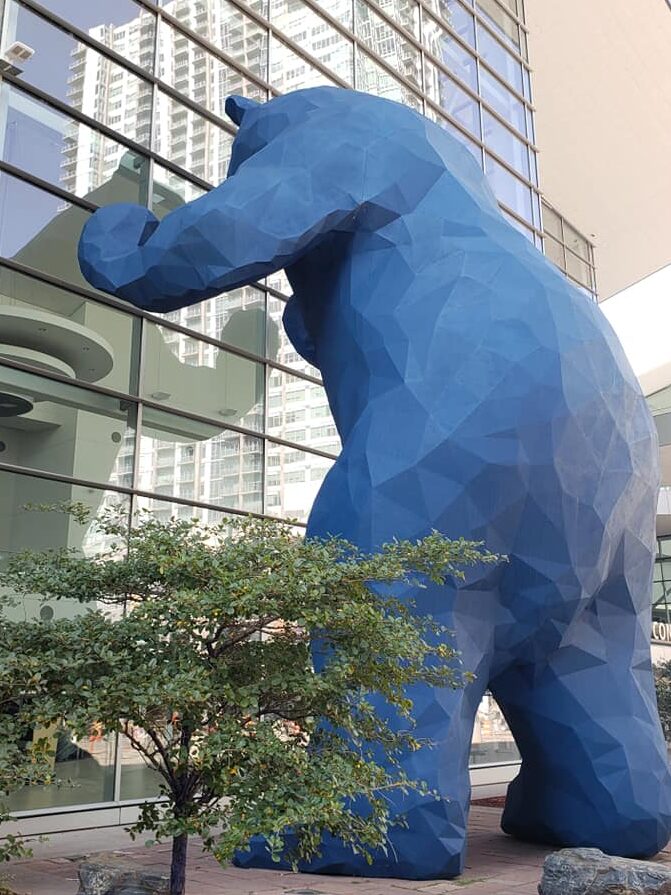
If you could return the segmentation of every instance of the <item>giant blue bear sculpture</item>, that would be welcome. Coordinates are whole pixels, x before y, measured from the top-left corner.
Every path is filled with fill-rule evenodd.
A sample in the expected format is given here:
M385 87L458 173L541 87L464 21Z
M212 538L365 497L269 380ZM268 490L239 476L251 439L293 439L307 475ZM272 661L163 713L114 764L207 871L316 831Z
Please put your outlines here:
M295 349L320 369L344 449L318 494L308 524L309 535L340 534L369 550L392 538L417 538L432 530L483 541L510 561L472 575L464 584L424 590L418 607L454 630L465 667L477 675L465 690L413 689L418 735L436 743L406 758L405 769L439 791L440 799L398 796L392 808L405 822L393 829L387 854L378 853L372 867L331 839L309 869L327 872L415 878L453 877L463 866L469 798L469 750L476 711L486 687L494 693L522 752L521 770L509 789L502 827L516 837L562 846L593 846L620 855L650 856L666 845L671 827L671 791L665 744L657 714L650 659L650 601L658 468L654 424L621 347L596 304L575 288L501 214L480 169L469 153L440 127L401 105L352 91L320 87L279 97L264 105L230 97L226 111L239 127L227 180L211 193L168 215L160 224L145 208L121 204L99 210L84 228L79 254L82 271L92 284L151 311L167 312L285 269L294 292L283 319ZM242 863L269 863L263 849L255 847Z

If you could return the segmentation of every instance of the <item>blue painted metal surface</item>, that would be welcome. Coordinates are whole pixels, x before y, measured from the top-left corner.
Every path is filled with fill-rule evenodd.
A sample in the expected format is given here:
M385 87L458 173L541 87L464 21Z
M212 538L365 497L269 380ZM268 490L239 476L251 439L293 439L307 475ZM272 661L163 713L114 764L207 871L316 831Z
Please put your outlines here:
M492 690L511 727L524 761L509 791L502 827L514 836L555 845L590 845L621 855L651 856L669 840L671 792L664 739L658 721L650 664L650 600L658 468L656 438L650 414L620 345L598 307L571 285L500 213L482 173L468 152L437 126L404 106L350 91L318 87L281 97L262 107L237 97L228 101L227 112L239 126L227 181L207 195L168 215L160 224L143 208L126 205L103 208L87 223L80 245L81 269L93 285L156 312L181 307L285 268L294 291L283 320L296 349L321 370L344 451L321 487L309 520L310 535L340 534L368 549L394 537L417 538L435 528L446 534L484 540L491 550L510 555L510 563L472 575L465 584L425 590L419 607L455 630L464 665L478 676L464 691L414 689L418 734L437 744L407 757L405 769L439 791L440 800L398 796L393 807L407 825L392 832L390 849L370 867L331 840L310 867L325 872L418 878L451 877L462 871L469 798L468 754L476 710L486 686ZM268 862L258 846L240 862L257 866Z

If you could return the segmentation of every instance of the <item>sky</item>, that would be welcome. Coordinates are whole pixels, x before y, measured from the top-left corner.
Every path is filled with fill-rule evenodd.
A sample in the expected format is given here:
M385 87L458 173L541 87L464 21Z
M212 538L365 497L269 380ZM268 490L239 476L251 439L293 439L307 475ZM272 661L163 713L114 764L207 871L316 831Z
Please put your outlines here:
M671 383L671 264L670 264L603 302L600 306L620 339L632 366L641 383L644 393L649 394Z

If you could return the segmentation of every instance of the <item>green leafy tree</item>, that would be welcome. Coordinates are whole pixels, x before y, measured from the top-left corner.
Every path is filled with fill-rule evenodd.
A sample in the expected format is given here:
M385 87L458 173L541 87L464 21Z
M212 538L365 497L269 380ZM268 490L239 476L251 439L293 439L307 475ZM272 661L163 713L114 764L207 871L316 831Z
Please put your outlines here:
M412 705L405 693L407 685L422 681L431 686L461 686L465 679L446 632L393 597L387 584L421 588L423 582L462 577L464 567L498 560L475 543L447 540L435 532L419 542L392 542L370 556L341 540L316 541L298 538L289 525L249 520L203 528L197 521L140 519L130 532L110 515L97 523L105 536L117 539L105 556L89 560L69 550L24 553L11 560L0 582L15 595L41 593L48 599L75 598L89 610L74 619L6 625L4 648L31 655L51 668L55 656L69 656L71 671L44 687L34 708L32 723L46 725L63 718L74 735L86 735L94 722L102 732L120 734L158 775L165 801L145 803L133 833L151 831L157 839L172 838L171 895L184 893L188 837L196 834L218 859L226 862L256 834L265 835L274 857L285 851L285 831L292 831L291 861L314 855L326 830L364 854L384 845L389 822L386 794L396 788L426 791L422 782L408 779L397 764L390 770L375 763L374 745L393 758L420 745L412 734ZM370 693L382 694L408 724L399 734L371 709ZM365 818L352 811L350 799L365 798L369 809Z

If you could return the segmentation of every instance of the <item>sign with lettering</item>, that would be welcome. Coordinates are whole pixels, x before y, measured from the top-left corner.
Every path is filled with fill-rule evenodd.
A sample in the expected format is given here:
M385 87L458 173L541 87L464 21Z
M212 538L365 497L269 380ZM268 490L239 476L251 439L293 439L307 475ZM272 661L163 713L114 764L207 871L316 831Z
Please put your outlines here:
M652 625L652 637L653 641L669 644L671 644L671 623L654 621Z

